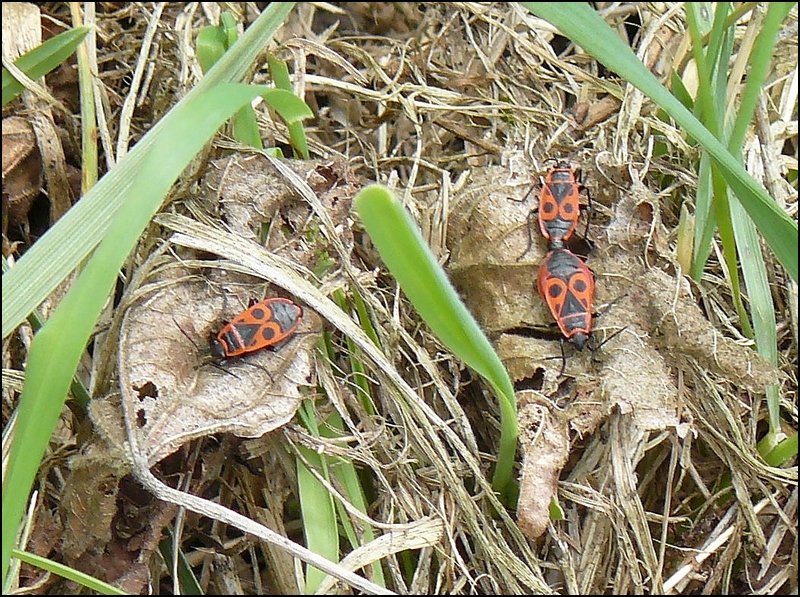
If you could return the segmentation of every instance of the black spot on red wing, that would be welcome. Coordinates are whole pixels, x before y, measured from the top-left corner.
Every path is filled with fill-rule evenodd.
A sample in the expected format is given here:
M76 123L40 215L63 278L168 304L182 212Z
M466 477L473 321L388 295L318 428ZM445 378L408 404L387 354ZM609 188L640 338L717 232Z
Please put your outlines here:
M547 202L542 206L542 210L546 213L548 213L548 214L553 212L555 207L553 203L549 202Z
M561 286L557 284L552 284L548 290L548 295L552 298L557 298L562 294L562 290Z
M566 213L568 214L572 214L574 210L574 207L572 203L567 202L562 206L562 210Z
M264 327L262 332L262 336L264 340L269 341L275 336L275 330L271 327Z
M514 383L514 388L516 391L525 390L533 390L540 391L543 386L545 369L541 368L537 368L534 372L532 376L524 378Z
M261 308L254 308L252 309L251 309L250 313L252 317L259 320L264 319L265 315L265 311Z
M582 293L586 290L587 286L584 280L580 279L579 279L574 282L574 287L577 291Z

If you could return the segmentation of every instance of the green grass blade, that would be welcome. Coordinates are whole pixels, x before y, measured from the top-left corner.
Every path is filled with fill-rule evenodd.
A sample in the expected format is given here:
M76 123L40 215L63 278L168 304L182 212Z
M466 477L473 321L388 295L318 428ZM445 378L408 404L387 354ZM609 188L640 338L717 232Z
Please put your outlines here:
M2 276L2 337L6 338L26 317L39 304L93 251L106 232L114 214L123 202L130 183L142 170L142 163L152 146L163 143L174 143L175 139L166 136L170 118L168 114L148 132L115 167L100 180L91 191L79 201L19 259L15 267ZM201 81L175 107L183 105L221 83L239 80L262 51L264 46L292 9L294 3L271 3L230 50L224 54Z
M330 473L326 457L304 446L297 446L303 458L296 458L298 486L306 545L312 551L332 561L339 561L339 538L336 512L332 495L322 483L308 470L305 461L330 482ZM306 399L299 413L304 424L311 434L320 437L312 402ZM327 574L309 564L306 568L305 594L313 594Z
M79 407L86 412L91 398L86 388L80 380L78 375L74 375L70 387L70 393ZM35 310L30 313L27 320L32 329L34 334L38 332L44 324L43 320L38 311ZM7 271L8 267L5 257L2 257L2 272Z
M711 158L706 154L701 154L698 173L697 189L695 195L695 215L696 219L695 228L693 261L690 276L695 280L699 280L712 250L712 241L717 223L712 201L711 166Z
M729 141L729 149L736 154L741 148L748 128L753 118L758 100L769 72L777 36L786 17L796 3L788 2L775 2L768 5L767 12L756 40L750 58L750 64L741 98L737 115Z
M356 531L346 508L307 468L302 460L298 459L298 485L303 516L304 531L309 549L334 561L339 560L339 526L343 530L353 550L375 539L373 528L362 523L360 535ZM367 505L356 468L351 461L340 457L318 454L302 446L297 446L303 456L328 482L342 490L345 499L349 500L350 504L366 515ZM313 436L334 439L345 435L344 424L338 413L334 411L321 426L317 424L318 413L314 413L312 401L305 401L299 413L304 425ZM306 577L306 592L311 593L317 590L325 575L315 568L308 566ZM373 581L385 587L385 581L379 561L372 564Z
M268 59L269 70L272 80L277 88L292 92L293 90L287 66L284 62L269 54ZM310 154L304 128L302 123L287 123L290 140L297 157L304 159L309 159Z
M352 461L337 457L332 457L329 469L332 476L342 488L344 496L348 499L353 506L366 516L369 512L364 490L358 475L358 471ZM334 501L341 524L352 548L355 549L375 539L375 533L370 525L362 523L360 535L356 532L348 512L341 501L335 499ZM328 438L339 438L346 435L344 422L338 412L334 411L327 419L324 426L319 430L322 436ZM385 588L385 579L380 562L376 561L371 565L373 582Z
M229 11L224 11L220 17L220 26L225 39L225 44L227 48L232 47L238 38L239 34L237 28L236 20L233 14Z
M264 101L288 124L300 123L302 120L313 117L313 113L304 101L291 92L280 89L270 88L268 91L262 94Z
M99 177L98 154L98 141L101 135L97 117L96 98L94 94L95 78L92 69L90 57L90 51L96 53L97 35L93 30L87 38L85 43L79 45L76 51L80 105L81 141L81 196L95 185ZM76 26L83 22L83 17L76 5L71 5L71 11L73 15L73 22Z
M693 42L693 52L697 63L700 80L712 82L698 87L698 97L701 102L700 118L717 139L723 140L725 135L725 114L727 102L728 70L734 39L731 31L725 24L729 9L729 3L719 3L715 5L713 23L707 51L703 53L703 27L697 4L687 5L687 18ZM731 203L729 199L729 189L717 163L712 161L707 171L710 177L711 198L718 232L721 241L725 270L742 330L746 336L752 337L753 333L748 314L743 304L737 257L737 248L731 215ZM698 253L707 255L711 248L701 247ZM698 276L703 267L697 267Z
M753 324L757 350L772 365L778 365L777 329L774 304L767 273L758 238L751 222L743 217L741 206L733 203L732 208L734 231L740 251L742 271L753 316ZM776 39L783 21L791 10L794 3L770 3L749 57L749 67L732 131L728 143L729 150L736 155L740 155L745 135L753 118L758 100L769 71ZM768 434L776 441L781 436L780 417L780 389L775 385L766 388L769 426Z
M753 318L754 335L758 353L773 365L778 366L777 325L773 299L757 233L751 221L744 217L744 211L738 203L731 204L734 229L738 243L741 248L741 266L748 293L748 297ZM780 431L780 398L777 386L769 386L767 390L767 397L769 432L777 435Z
M175 544L174 527L167 528L166 537L159 542L159 551L164 561L164 565L173 581L177 578L178 586L180 590L180 595L205 595L198 581L185 554L179 547L175 550ZM177 550L177 566L175 565L174 556Z
M65 565L43 557L24 551L13 549L12 556L24 562L72 581L86 588L97 592L103 595L125 595L128 594L114 586Z
M238 39L238 33L235 20L232 14L226 11L220 16L222 24L218 26L208 26L201 29L197 37L196 50L202 71L206 73ZM260 133L255 112L252 106L245 106L233 117L232 128L232 135L240 144L260 150L264 148Z
M246 146L261 150L264 148L257 121L257 119L254 108L248 105L243 108L233 117L232 128L233 137L240 143Z
M350 368L351 381L356 394L362 406L369 415L374 415L375 411L370 392L369 381L363 361L360 348L350 337L346 337L347 351ZM353 296L358 298L355 304L360 304L361 308L357 307L358 319L359 324L377 347L381 345L366 313L366 307L357 292L353 292ZM333 294L333 299L340 308L346 313L350 312L350 306L343 290L337 289Z
M493 480L494 489L505 494L511 490L511 475L515 456L517 432L515 395L508 373L486 337L458 295L406 211L385 187L372 185L362 190L355 198L355 208L387 267L417 311L445 346L488 381L500 402L502 428L498 461Z
M227 84L217 86L180 104L173 109L164 129L166 142L149 146L140 161L141 171L129 179L122 191L122 205L115 215L106 235L67 294L31 343L24 385L18 408L17 426L10 452L2 496L2 570L4 579L19 522L38 467L63 406L70 383L97 319L116 282L119 270L147 224L158 209L173 183L195 155L233 113L260 93L275 91L263 87Z
M13 64L31 79L35 80L54 70L72 54L90 31L90 27L84 26L65 31L51 38L32 50L19 57ZM2 72L2 105L4 106L22 93L24 86L9 72L3 67Z
M798 281L798 226L786 213L746 171L734 155L674 97L658 81L600 16L585 3L538 3L524 2L523 5L533 13L555 25L561 33L573 41L607 67L634 85L664 110L692 137L699 142L718 164L726 180L778 260L786 269L793 280Z
M226 37L221 27L215 26L207 26L202 28L198 33L196 41L196 50L197 58L203 73L207 73L219 60L226 51Z
M795 432L770 449L764 456L765 462L771 466L782 466L797 458L798 452L798 434Z

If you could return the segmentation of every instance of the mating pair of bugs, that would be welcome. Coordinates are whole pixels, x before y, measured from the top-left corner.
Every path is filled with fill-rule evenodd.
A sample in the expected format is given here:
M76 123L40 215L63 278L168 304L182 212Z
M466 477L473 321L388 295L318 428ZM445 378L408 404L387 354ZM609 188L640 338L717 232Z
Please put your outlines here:
M593 321L593 304L595 284L593 273L579 257L569 250L567 243L576 231L582 209L591 209L591 196L581 180L580 173L567 162L558 160L548 171L542 182L538 208L530 212L528 218L528 230L529 242L523 256L533 244L531 216L537 212L540 232L548 243L548 252L540 266L537 283L539 293L548 306L563 336L581 351L592 337ZM582 192L586 192L588 205L582 205L580 199ZM588 233L588 218L584 238Z

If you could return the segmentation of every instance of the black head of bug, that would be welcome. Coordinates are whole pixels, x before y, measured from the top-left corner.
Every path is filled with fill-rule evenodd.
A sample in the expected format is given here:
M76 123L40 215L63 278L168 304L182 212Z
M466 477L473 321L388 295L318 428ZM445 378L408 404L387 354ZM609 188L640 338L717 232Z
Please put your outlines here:
M212 336L210 346L211 352L213 356L219 359L225 359L226 355L226 350L224 345L217 338Z
M578 332L570 338L570 342L579 350L583 350L583 349L587 344L589 339L588 335L582 332Z

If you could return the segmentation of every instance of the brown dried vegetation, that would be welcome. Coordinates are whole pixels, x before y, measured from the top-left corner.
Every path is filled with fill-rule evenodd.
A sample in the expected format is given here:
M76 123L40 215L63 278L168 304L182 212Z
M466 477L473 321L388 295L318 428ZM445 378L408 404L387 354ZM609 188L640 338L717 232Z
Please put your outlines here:
M268 160L219 140L184 179L131 260L126 284L93 356L96 383L90 421L65 423L42 470L40 499L27 549L68 563L136 593L174 590L158 546L168 528L207 592L300 592L292 561L284 552L228 526L158 502L129 479L122 411L138 422L138 438L160 479L231 508L301 543L294 458L302 446L355 461L368 480L369 518L413 549L407 562L390 549L383 562L388 585L397 592L502 594L559 593L797 593L797 470L768 467L754 448L764 429L764 385L782 384L785 414L796 423L796 320L778 312L784 371L768 366L740 334L722 271L713 258L702 286L683 277L674 255L679 206L695 195L697 152L644 98L514 3L299 3L271 50L289 62L297 90L317 116L307 127L314 161L289 165L321 201L325 222L299 198L302 186ZM385 271L349 210L353 194L369 180L394 186L519 386L520 498L517 510L498 513L485 488L498 438L498 409L492 394L430 335ZM220 371L206 360L207 335L254 297L287 294L243 266L220 260L228 234L266 248L295 276L314 282L326 296L342 288L362 295L385 353L420 399L415 403L393 388L386 373L364 358L374 413L362 407L344 337L331 334L335 363L315 352L326 318L309 308L296 340ZM625 329L595 353L568 351L564 377L559 344L536 333L551 322L534 282L546 246L538 237L528 252L527 220L536 193L519 203L554 156L581 166L595 203L589 233L594 245L586 260L596 274L599 338ZM99 4L97 69L110 113L108 138L119 135L118 115L148 26L157 27L129 130L132 144L190 87L198 74L190 42L198 29L219 17L217 3ZM23 118L4 119L4 240L30 241L26 220L42 183L38 134ZM610 4L606 15L656 74L666 78L685 50L681 12L665 4ZM319 440L291 420L302 398L322 397L315 402L321 418L336 410L347 425L347 442ZM797 113L778 105L786 81L770 90L775 144L792 148L796 171ZM39 593L67 593L75 588L26 566L19 581ZM260 118L267 145L288 143L282 124ZM406 537L404 525L432 520L423 539ZM236 4L240 21L252 22L255 4ZM797 69L797 56L783 52L793 65L776 63L777 74ZM52 5L48 17L70 21L63 5ZM776 286L780 304L792 303L791 290ZM219 242L202 234L203 225L218 226ZM14 386L4 383L4 419ZM564 520L550 520L556 500ZM323 252L331 266L317 272Z

